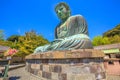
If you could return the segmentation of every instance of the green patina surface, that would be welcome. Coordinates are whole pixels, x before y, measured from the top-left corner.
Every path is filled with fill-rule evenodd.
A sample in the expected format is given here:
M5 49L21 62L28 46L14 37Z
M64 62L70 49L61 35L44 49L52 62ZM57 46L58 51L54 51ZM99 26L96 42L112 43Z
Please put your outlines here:
M56 26L55 33L55 37L56 39L54 41L47 45L38 47L35 49L34 53L38 53L47 51L56 50L63 50L78 49L89 49L93 48L92 45L92 44L88 36L88 31L87 24L84 18L82 18L84 17L80 15L70 16L71 12L69 7L66 3L62 2L58 4L55 8L55 10L57 14L58 18L60 18L60 23Z

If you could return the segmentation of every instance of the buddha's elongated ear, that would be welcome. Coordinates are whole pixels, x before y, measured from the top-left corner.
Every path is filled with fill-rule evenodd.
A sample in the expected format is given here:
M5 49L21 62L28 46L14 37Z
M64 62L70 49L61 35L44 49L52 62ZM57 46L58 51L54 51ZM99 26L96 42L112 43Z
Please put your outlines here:
M71 11L69 9L68 12L69 16L71 16Z

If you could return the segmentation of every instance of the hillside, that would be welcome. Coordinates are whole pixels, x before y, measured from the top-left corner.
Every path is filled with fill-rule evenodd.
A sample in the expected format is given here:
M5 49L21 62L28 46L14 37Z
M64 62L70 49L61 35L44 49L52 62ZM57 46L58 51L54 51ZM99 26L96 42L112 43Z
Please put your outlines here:
M103 32L103 37L112 37L116 35L119 35L120 37L120 24L116 25L118 26L114 26L116 27L112 29L104 33Z

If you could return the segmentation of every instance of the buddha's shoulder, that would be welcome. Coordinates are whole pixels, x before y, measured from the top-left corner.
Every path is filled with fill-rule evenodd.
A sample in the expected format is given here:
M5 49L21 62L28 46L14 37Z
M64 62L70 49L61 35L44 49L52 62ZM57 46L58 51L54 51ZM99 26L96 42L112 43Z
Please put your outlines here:
M77 18L82 19L83 19L83 16L78 14L79 15L74 15L69 17L69 20Z
M64 24L66 25L67 24L72 23L72 24L77 21L84 21L84 19L82 15L72 15L74 16L70 16Z

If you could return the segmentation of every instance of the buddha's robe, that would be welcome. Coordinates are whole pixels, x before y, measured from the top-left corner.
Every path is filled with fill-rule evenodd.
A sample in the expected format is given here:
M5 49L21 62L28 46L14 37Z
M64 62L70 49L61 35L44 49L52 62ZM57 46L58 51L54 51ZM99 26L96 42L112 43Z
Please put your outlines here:
M55 37L56 37L55 41L54 41L47 45L43 46L41 46L35 49L34 53L45 52L45 51L56 50L63 50L78 49L88 49L93 48L92 45L92 44L88 36L88 31L87 24L84 18L80 15L75 15L77 16L72 16L67 19L64 23L59 26L56 27L55 32Z

